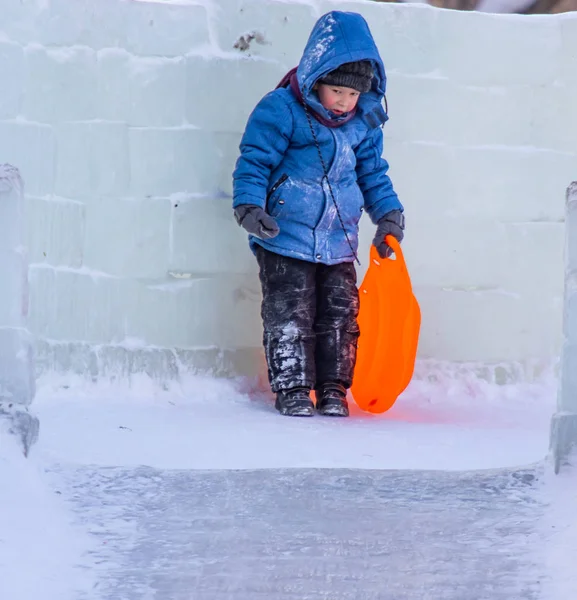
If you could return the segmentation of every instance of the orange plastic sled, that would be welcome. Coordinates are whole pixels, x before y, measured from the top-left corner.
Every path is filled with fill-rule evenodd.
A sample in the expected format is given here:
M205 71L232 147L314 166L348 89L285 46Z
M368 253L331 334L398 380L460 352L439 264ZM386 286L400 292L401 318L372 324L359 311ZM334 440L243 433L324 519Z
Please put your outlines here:
M402 251L396 239L388 235L386 241L393 250L396 258L381 259L373 244L370 251L370 264L360 288L360 307L358 320L361 334L358 345L357 362L351 392L356 403L362 410L373 413L382 413L390 409L409 383L413 374L421 322L420 308L412 290L411 282Z

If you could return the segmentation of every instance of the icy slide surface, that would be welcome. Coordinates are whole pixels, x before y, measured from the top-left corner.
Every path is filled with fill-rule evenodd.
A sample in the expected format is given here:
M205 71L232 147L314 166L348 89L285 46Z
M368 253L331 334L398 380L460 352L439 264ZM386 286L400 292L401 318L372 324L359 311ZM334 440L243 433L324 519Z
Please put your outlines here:
M143 467L131 470L78 468L62 473L52 473L72 498L77 520L90 521L99 545L94 559L111 568L97 598L135 600L160 597L172 600L251 600L262 597L271 600L465 600L539 600L539 586L546 575L531 542L535 537L535 525L544 512L533 470L474 474L335 470L191 471L161 471Z

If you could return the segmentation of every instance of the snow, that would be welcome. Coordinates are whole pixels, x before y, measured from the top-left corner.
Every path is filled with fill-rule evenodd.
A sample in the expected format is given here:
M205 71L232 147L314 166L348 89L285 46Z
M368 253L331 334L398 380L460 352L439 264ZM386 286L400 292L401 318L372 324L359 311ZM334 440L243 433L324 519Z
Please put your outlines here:
M146 384L146 377L135 381L133 389L100 391L89 384L85 396L78 381L65 390L60 383L44 384L34 406L42 424L43 432L36 449L53 460L105 466L132 466L145 465L160 469L352 468L462 470L517 466L537 462L546 455L550 420L555 400L555 378L545 374L538 383L501 386L482 382L471 374L460 379L441 377L433 382L415 380L389 413L376 416L363 413L352 404L353 419L337 422L320 418L303 421L277 418L270 394L256 389L248 395L244 392L252 387L247 382L193 378L164 393Z
M261 594L272 600L290 598L289 591L303 598L405 600L442 598L461 600L466 589L472 598L566 600L574 588L570 548L577 547L577 533L568 515L577 490L568 468L556 479L547 463L548 429L555 402L557 378L547 369L532 383L520 381L502 385L480 379L470 366L456 374L444 365L419 365L416 379L390 412L379 416L363 414L353 406L351 419L289 419L274 412L271 396L250 379L224 380L194 377L164 389L143 377L121 382L91 384L52 374L40 379L34 409L41 422L41 436L27 461L5 435L0 450L0 478L13 484L0 488L0 581L9 600L139 600L159 597L180 600L191 598L247 600ZM419 378L423 366L431 378Z
M577 597L577 579L574 574L574 558L577 554L577 521L574 517L575 508L577 497L577 479L575 469L566 469L556 476L549 473L545 481L546 486L544 495L544 499L549 509L545 518L541 525L539 536L546 549L544 560L544 564L550 575L543 589L543 600L561 600Z
M14 438L8 434L4 423L0 421L0 521L0 596L8 600L79 600L78 593L91 587L93 574L85 569L89 563L82 555L90 549L91 541L72 525L72 518L53 488L47 485L42 470L35 461L25 459Z

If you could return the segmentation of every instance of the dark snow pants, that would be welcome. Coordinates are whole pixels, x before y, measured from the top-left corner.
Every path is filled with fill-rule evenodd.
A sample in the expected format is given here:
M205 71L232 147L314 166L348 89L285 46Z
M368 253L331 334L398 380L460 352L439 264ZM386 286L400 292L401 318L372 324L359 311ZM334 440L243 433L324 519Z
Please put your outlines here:
M269 380L273 392L302 386L313 389L329 382L338 382L346 388L351 387L356 359L359 330L357 320L359 305L356 271L353 263L346 263L330 266L286 257L257 247L256 253L259 266L263 297L261 313L264 327L263 341L267 363Z

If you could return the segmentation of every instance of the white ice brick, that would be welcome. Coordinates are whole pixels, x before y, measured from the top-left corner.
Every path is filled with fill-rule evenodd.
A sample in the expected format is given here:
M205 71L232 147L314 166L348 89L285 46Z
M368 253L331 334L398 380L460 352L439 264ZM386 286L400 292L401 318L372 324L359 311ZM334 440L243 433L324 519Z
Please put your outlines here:
M0 97L0 119L11 119L19 115L23 92L24 76L24 55L23 48L17 44L4 42L0 41L0 80L2 83Z
M385 126L386 136L394 140L407 141L420 141L448 143L448 134L458 124L454 122L450 104L456 89L455 85L445 79L439 78L428 78L391 74L388 79L388 89L387 96L389 120Z
M130 96L128 121L131 126L179 126L185 123L185 84L186 72L185 59L142 58L134 57L129 64L129 92ZM204 125L208 121L209 116L204 114L200 124ZM218 92L214 89L214 96L218 98L222 95L222 87ZM202 92L207 97L211 95L208 89L204 88Z
M2 285L0 296L0 328L13 327L24 327L26 310L24 304L27 292L26 273L27 268L24 233L23 183L18 169L11 165L3 164L0 160L0 269Z
M562 80L566 85L574 87L573 89L577 88L577 13L571 13L563 17L560 23L561 35L561 54L560 58L562 62L561 73Z
M58 195L80 200L100 196L113 196L124 195L128 192L130 172L128 150L128 127L121 123L92 122L94 123L66 123L58 125L56 129L57 141L57 160L56 191Z
M564 88L561 92L559 101L560 109L558 114L563 116L561 119L557 119L557 128L552 130L558 135L556 147L571 152L577 158L577 111L575 109L577 94L577 83L572 83L572 85ZM577 159L575 161L574 174L577 170Z
M150 128L135 128L130 130L131 186L133 196L166 196L177 192L200 193L215 193L219 185L220 158L214 134L191 128L160 129Z
M498 290L506 294L518 294L529 299L547 289L550 305L560 311L563 292L563 256L564 228L563 223L501 223L490 215L465 218L446 217L442 218L419 213L416 209L408 227L403 247L409 266L414 285L433 287L437 286L456 291L477 291Z
M473 288L484 289L497 288L502 280L503 250L506 246L506 232L503 226L489 218L464 220L443 216L434 217L414 211L413 218L407 228L403 249L410 266L411 276L415 285L426 286L437 286L461 290Z
M238 226L233 216L231 198L220 198L189 197L172 202L172 249L170 263L170 270L179 273L207 274L214 273L246 273L256 269L256 261L248 246L248 237L245 231Z
M106 120L128 122L130 115L130 77L132 56L124 50L116 49L106 49L97 52L97 78L98 96L96 118Z
M78 202L50 197L43 198L27 197L26 202L26 214L28 234L29 259L31 263L46 263L52 265L59 265L77 268L81 266L83 261L85 206Z
M568 188L566 195L566 252L565 263L567 276L577 277L577 181L574 181Z
M439 288L415 287L415 292L422 310L422 325L419 349L419 355L424 358L463 361L492 361L523 360L536 358L547 359L558 355L561 347L561 308L552 302L548 290L539 289L538 283L536 293L529 297L502 291L445 291Z
M31 6L29 2L24 2L21 0L2 0L1 11L2 18L0 28L4 38L19 42L23 41L28 42L36 37L34 17L35 19L35 11L31 10Z
M55 139L52 128L48 126L15 122L0 122L0 162L7 162L17 167L26 183L26 193L41 195L53 193L54 182Z
M564 284L564 252L565 230L564 223L539 222L535 223L518 222L504 224L506 244L495 249L499 266L494 265L501 275L500 286L508 291L519 292L531 303L533 296L542 296L542 290L547 290L549 304L561 310Z
M493 15L459 11L443 11L438 18L438 38L436 47L431 51L437 59L440 71L454 81L479 86L545 85L550 84L557 79L560 69L559 55L561 50L560 23L558 19L533 19L517 15Z
M483 88L459 86L446 79L393 75L389 79L389 90L388 95L390 120L385 127L391 139L438 142L460 145L500 144L523 145L530 143L531 137L532 106L527 100L530 94L525 88Z
M566 202L565 274L564 305L564 320L563 324L564 340L562 358L561 383L561 392L559 396L559 409L563 411L577 412L577 370L575 366L577 362L577 182L572 182L567 191Z
M0 400L6 399L11 403L27 406L32 402L35 394L35 371L33 341L29 331L19 328L1 328L0 333Z
M368 11L374 7L364 6L360 12L366 17L378 47L387 72L396 71L408 74L424 74L437 71L439 67L435 54L430 50L438 45L440 32L439 25L440 15L439 11L432 10L427 6L412 6L392 4L379 4L379 13L373 9L369 15Z
M173 279L161 284L141 288L128 317L128 336L143 340L150 344L165 347L188 348L217 346L226 348L255 347L260 343L261 334L259 310L260 298L260 287L256 278L229 274L224 277L217 277L197 279Z
M84 254L84 264L89 268L121 277L154 279L166 276L169 256L170 204L169 199L145 200L102 199L89 205L86 212L86 238Z
M233 190L233 172L240 152L239 147L241 138L241 134L223 133L216 133L215 137L218 149L219 163L218 188L219 192L227 196L232 196Z
M186 95L186 113L188 122L211 131L226 132L243 132L248 118L256 105L266 93L274 89L284 74L284 70L279 64L248 58L208 58L192 56L187 59Z
M337 6L332 2L323 1L318 4L319 12L323 14L332 10L351 11L361 13L368 23L384 63L387 72L397 71L408 74L423 74L435 71L439 68L438 60L432 49L438 47L443 31L439 24L444 25L442 12L425 5L409 5L392 3L362 2L339 2Z
M572 153L577 156L577 112L574 107L577 96L577 84L572 86L568 85L542 86L534 89L527 96L527 102L531 109L531 135L530 142L533 146L553 149Z
M454 184L455 174L452 163L454 149L447 145L431 143L406 143L387 139L388 131L386 124L384 131L385 137L383 157L390 163L389 175L401 202L404 206L408 220L412 220L412 215L416 212L427 217L438 217L448 214L461 199L455 199Z
M97 110L99 118L125 122L132 126L179 126L185 124L185 87L186 71L184 58L136 57L122 50L108 49L98 52L98 90L99 98ZM199 121L206 124L206 116Z
M200 4L166 4L162 2L151 2L129 1L126 7L126 48L133 53L143 55L174 56L183 55L193 50L205 47L209 44L208 19L206 8Z
M13 252L10 253L0 249L0 261L2 281L2 292L0 295L0 330L6 328L18 328L22 326L22 289L21 280L26 268L21 256Z
M95 117L97 92L96 63L95 51L82 47L51 49L34 46L26 48L26 77L23 112L24 116L30 120L48 123L91 119Z
M221 0L215 7L213 27L215 28L219 46L225 51L236 51L249 56L259 56L278 61L287 69L296 66L301 57L311 30L318 16L312 4L285 2L263 2L259 0ZM242 37L249 42L249 47L244 50L233 47ZM256 34L257 39L250 40L250 34Z
M575 366L577 363L577 343L565 340L562 348L561 367L561 379L560 384L561 392L558 397L559 403L559 411L565 411L568 413L577 413L577 370Z
M490 216L499 221L563 221L565 189L575 171L576 160L575 156L527 148L481 147L455 149L447 166L454 174L453 214L467 218L478 216L482 218ZM415 169L420 172L422 168L421 164L416 163Z
M105 276L85 270L55 269L48 266L31 265L30 270L31 293L30 298L30 320L31 330L39 337L52 340L81 341L98 344L118 342L126 339L126 324L128 316L134 308L138 294L136 283L129 280Z
M566 343L577 345L577 289L574 284L566 286L567 288L564 299L564 320L563 324Z
M559 396L559 410L564 411L577 412L577 370L575 366L577 362L577 182L573 182L567 191L565 253L564 321L563 326L564 340L561 367L561 392Z
M71 2L67 0L51 0L43 5L35 15L35 37L28 40L34 40L44 45L63 46L85 45L96 49L119 46L123 45L126 37L126 3L118 0L75 0ZM29 6L27 11L32 12Z
M17 169L13 165L0 164L0 269L2 285L0 296L0 399L5 398L19 404L30 404L34 394L34 375L33 356L30 337L27 327L28 303L28 274L27 254L25 246L25 235L23 197L23 182Z
M505 88L485 88L460 86L454 89L448 104L449 113L444 124L446 129L444 138L457 145L469 146L490 144L499 145L525 145L531 143L531 133L532 115L531 106L527 99L532 92L525 87Z

